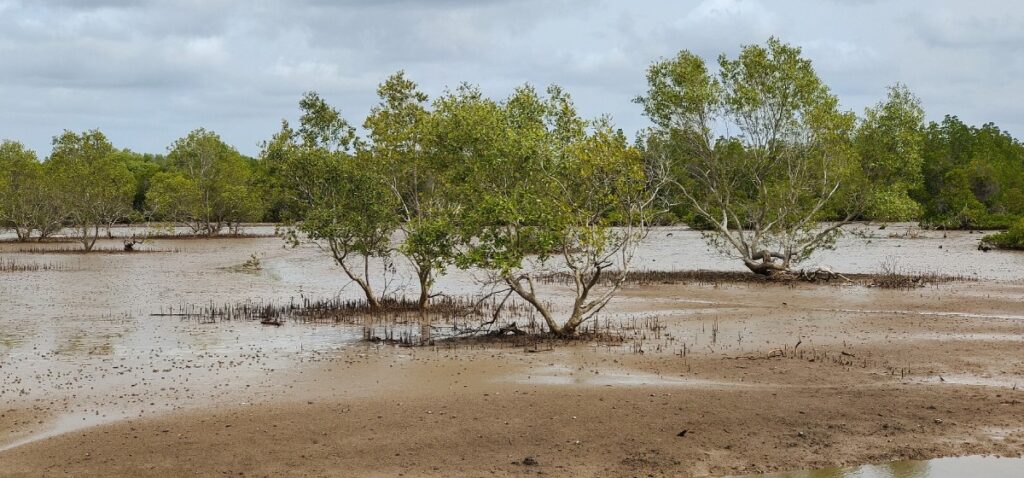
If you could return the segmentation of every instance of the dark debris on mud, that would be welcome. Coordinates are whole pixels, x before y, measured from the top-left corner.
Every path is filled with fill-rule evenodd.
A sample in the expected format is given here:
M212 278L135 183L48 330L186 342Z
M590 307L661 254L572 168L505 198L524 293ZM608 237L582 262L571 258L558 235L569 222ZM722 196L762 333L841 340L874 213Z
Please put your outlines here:
M743 271L696 270L659 271L654 270L631 271L627 276L624 283L628 285L639 286L682 284L715 285L724 284L781 285L811 284L830 285L836 286L847 285L893 289L909 289L955 282L977 280L971 277L930 273L876 273L834 274L826 277L813 272L807 273L781 274L772 276L761 275ZM560 272L543 275L539 280L550 284L572 284L573 280L571 274Z

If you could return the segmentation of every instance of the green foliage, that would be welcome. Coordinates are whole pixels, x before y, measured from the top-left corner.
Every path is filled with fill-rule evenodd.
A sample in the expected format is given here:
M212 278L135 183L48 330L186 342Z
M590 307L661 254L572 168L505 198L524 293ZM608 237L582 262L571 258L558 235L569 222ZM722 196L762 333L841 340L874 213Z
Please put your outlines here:
M55 200L63 203L68 219L79 231L81 240L86 250L90 252L98 237L100 227L108 227L129 215L135 191L135 181L129 169L115 156L113 147L103 134L96 129L78 134L68 131L54 138L52 152L48 161L49 171L54 182Z
M739 257L753 271L763 273L788 269L791 264L803 259L817 248L831 246L838 232L838 225L820 228L819 224L860 175L851 138L855 116L838 108L838 100L821 81L800 50L772 38L765 46L747 45L735 60L720 55L718 75L712 75L701 58L685 50L674 58L653 64L648 71L649 92L638 100L654 125L644 144L648 162L656 164L672 177L679 197L688 203L687 212L702 219L699 225L713 224L713 232L706 237L723 251ZM859 203L848 198L845 203L851 207L840 215L840 224L860 214Z
M426 307L430 296L430 290L437 276L444 273L456 255L454 226L455 202L448 194L449 170L450 164L432 152L431 146L447 140L445 132L434 129L432 114L427 108L428 97L417 89L417 85L406 77L404 72L397 72L378 87L380 103L373 108L363 125L369 134L370 144L364 150L397 202L401 228L405 238L398 250L408 258L416 271L420 284L420 307Z
M67 225L75 228L87 249L91 249L101 227L108 227L117 222L142 220L150 214L144 214L145 199L153 179L165 173L168 164L164 156L138 153L113 147L101 132L93 130L78 134L66 131L54 139L54 150L47 162L39 163L35 158L35 154L16 142L4 141L0 147L0 182L6 185L0 192L4 197L0 211L0 224L13 228L20 240L26 240L34 234L41 239L48 237ZM179 209L184 204L172 204ZM166 186L162 195L168 195Z
M649 193L641 156L607 120L584 121L578 116L569 96L558 87L550 87L545 98L528 86L517 89L511 97L499 104L482 97L476 89L464 87L437 102L442 122L457 126L459 141L454 143L450 158L458 164L459 191L464 199L459 218L463 254L458 257L461 267L475 266L492 271L514 292L536 308L553 334L570 335L608 303L628 271L633 250L645 233L651 217ZM533 273L551 266L567 269L574 279L576 296L568 318L559 321L538 298ZM612 286L597 293L602 274L610 276Z
M984 243L1000 248L1007 249L1024 250L1024 218L1020 218L1006 231L986 236L983 240Z
M162 172L156 174L152 177L150 186L147 192L147 202L153 217L159 220L177 221L186 218L201 217L204 212L200 209L202 202L202 192L196 181L192 180L177 172Z
M260 192L253 186L254 178L250 162L233 148L223 142L217 134L198 128L175 142L170 149L167 159L172 174L165 173L154 176L154 182L147 196L147 202L158 219L187 223L194 232L211 235L220 233L225 226L236 231L241 222L259 220L263 214L264 206ZM180 191L174 187L184 187Z
M474 238L461 260L478 267L497 270L501 276L508 276L521 267L525 258L536 252L542 262L558 250L564 218L564 206L553 193L554 179L543 166L555 161L566 145L555 142L555 132L547 129L550 109L532 87L522 87L501 105L480 96L477 90L466 89L459 92L460 97L446 101L458 105L459 122L474 122L487 129L478 137L468 137L467 143L462 144L463 194L468 200L461 220L464 236Z
M288 177L289 172L286 168L289 164L291 151L295 143L296 134L287 121L282 121L281 129L269 140L262 144L261 152L258 160L254 162L254 183L266 199L268 208L268 215L277 222L290 223L298 221L301 217L302 202L298 200L294 190L289 187L295 182Z
M871 219L886 222L893 222L904 221L921 216L922 207L910 197L908 192L902 185L896 184L885 188L878 186L872 188L868 201L865 216Z
M59 210L55 210L55 201L50 197L54 189L48 184L43 165L38 160L34 151L27 149L21 143L5 140L0 143L0 225L13 228L19 240L24 241L29 239L33 231L38 231L40 236L46 236L61 225L62 217Z
M303 113L300 119L300 127L296 134L304 146L319 148L330 151L338 151L347 150L357 142L355 131L341 115L339 111L333 108L321 97L315 92L307 92L300 101L299 105Z
M114 160L125 165L134 177L133 209L141 214L145 209L145 198L154 175L167 170L166 158L160 155L138 153L125 149L113 151Z
M966 228L1008 227L1012 217L1024 216L1024 145L991 123L978 128L966 125L956 117L948 116L940 123L931 123L926 130L923 167L924 185L914 197L925 207L924 222L936 226Z
M316 179L317 186L309 188L304 215L297 228L313 241L324 241L341 262L351 255L378 257L387 256L391 250L390 235L397 225L396 206L394 199L376 175L357 158L335 153L299 150L294 152L295 157L292 166L307 172Z
M884 221L904 221L919 217L922 207L908 195L912 191L918 191L924 186L922 173L924 138L924 112L918 99L903 85L896 85L889 89L887 100L867 110L856 132L855 143L861 162L867 205L866 218Z
M264 157L278 175L282 192L292 205L297 222L289 234L289 241L296 247L303 237L328 251L350 279L357 283L364 292L371 307L379 307L380 301L371 285L370 258L379 258L387 262L391 252L391 235L399 223L398 202L373 164L368 153L353 153L348 150L354 142L354 131L337 110L333 109L315 93L307 93L300 103L303 113L299 130L294 132L285 122L281 131L265 147ZM353 261L362 261L362 267L355 267Z

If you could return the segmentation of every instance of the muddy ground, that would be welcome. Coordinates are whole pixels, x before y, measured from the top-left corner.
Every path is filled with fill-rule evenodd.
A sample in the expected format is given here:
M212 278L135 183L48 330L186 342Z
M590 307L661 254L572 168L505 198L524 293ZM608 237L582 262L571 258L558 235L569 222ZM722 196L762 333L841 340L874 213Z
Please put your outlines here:
M1024 454L1024 282L982 280L908 290L882 290L859 286L724 284L667 284L627 288L608 314L627 337L622 344L578 343L523 348L499 344L403 348L357 344L313 355L287 367L264 367L262 374L219 375L216 387L195 378L187 392L180 382L161 388L159 400L189 404L52 433L41 433L68 408L42 399L7 401L0 410L0 476L519 476L717 476L958 455ZM106 400L115 403L124 390L112 390Z

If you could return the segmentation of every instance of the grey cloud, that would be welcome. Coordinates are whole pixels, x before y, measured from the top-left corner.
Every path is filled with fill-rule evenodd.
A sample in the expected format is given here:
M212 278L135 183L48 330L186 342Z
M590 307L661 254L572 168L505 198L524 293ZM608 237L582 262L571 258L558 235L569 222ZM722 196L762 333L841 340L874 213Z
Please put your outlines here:
M630 3L611 0L436 0L312 0L202 1L57 0L39 2L0 0L0 137L20 138L45 155L52 135L63 129L101 128L122 147L158 152L190 129L201 126L216 130L249 155L275 130L281 117L294 118L300 93L315 88L357 123L374 102L375 85L395 70L404 69L432 96L463 81L479 84L487 94L502 96L518 83L562 84L574 95L581 111L589 115L609 113L630 133L647 125L631 98L645 89L644 70L651 62L688 48L712 61L720 53L734 54L742 44L759 43L773 35L800 46L848 108L858 111L884 97L886 85L903 81L921 96L932 120L952 112L971 122L995 121L1015 133L1024 134L1024 114L1017 112L1022 90L1021 17L1011 0L968 5L956 1L790 0L652 0Z

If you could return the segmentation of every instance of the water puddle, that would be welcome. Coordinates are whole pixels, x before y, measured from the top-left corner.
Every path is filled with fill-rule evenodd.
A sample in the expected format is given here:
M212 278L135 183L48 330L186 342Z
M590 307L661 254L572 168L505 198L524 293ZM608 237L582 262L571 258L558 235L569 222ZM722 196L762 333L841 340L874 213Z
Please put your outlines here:
M922 383L935 384L969 385L980 386L1007 388L1016 390L1024 387L1024 377L1016 376L997 377L962 374L956 374L954 375L938 375L926 378L921 380Z
M670 377L640 372L617 369L593 370L576 370L560 365L554 365L512 376L511 380L517 383L541 385L576 386L637 386L714 388L733 387L751 387L747 384L680 377Z
M1024 342L1024 330L1020 333L917 333L909 335L907 339L916 340L934 340L947 341L951 340L970 341L997 341Z
M749 475L748 478L758 477L763 478L964 478L968 477L1001 478L1018 478L1024 476L1024 458L1004 458L985 456L973 456L971 457L954 457L920 461L900 461L876 465L868 465L846 468L829 468L812 471L802 471L763 475Z
M10 450L31 443L64 434L70 432L91 427L115 422L132 417L133 415L120 411L111 411L110 413L98 414L81 413L63 414L58 416L42 425L39 430L32 430L16 440L0 444L0 452Z
M792 306L794 309L807 311L892 316L948 317L953 318L1011 320L1018 320L1024 322L1024 315L1006 314L988 314L948 311L891 310L878 309L808 307ZM712 306L703 308L687 309L674 309L663 311L671 315L691 314L696 315L712 313L719 313L726 309L757 308L775 309L779 306L772 304L765 304L747 303L728 301L720 301L685 299L672 299L672 303ZM638 303L650 302L650 297L632 299ZM652 314L659 311L646 312Z
M936 311L919 311L897 310L877 310L855 309L807 308L803 310L810 310L826 312L833 312L886 315L905 315L935 317L951 317L958 318L987 319L1024 320L1024 315L994 314L982 314L958 312Z

